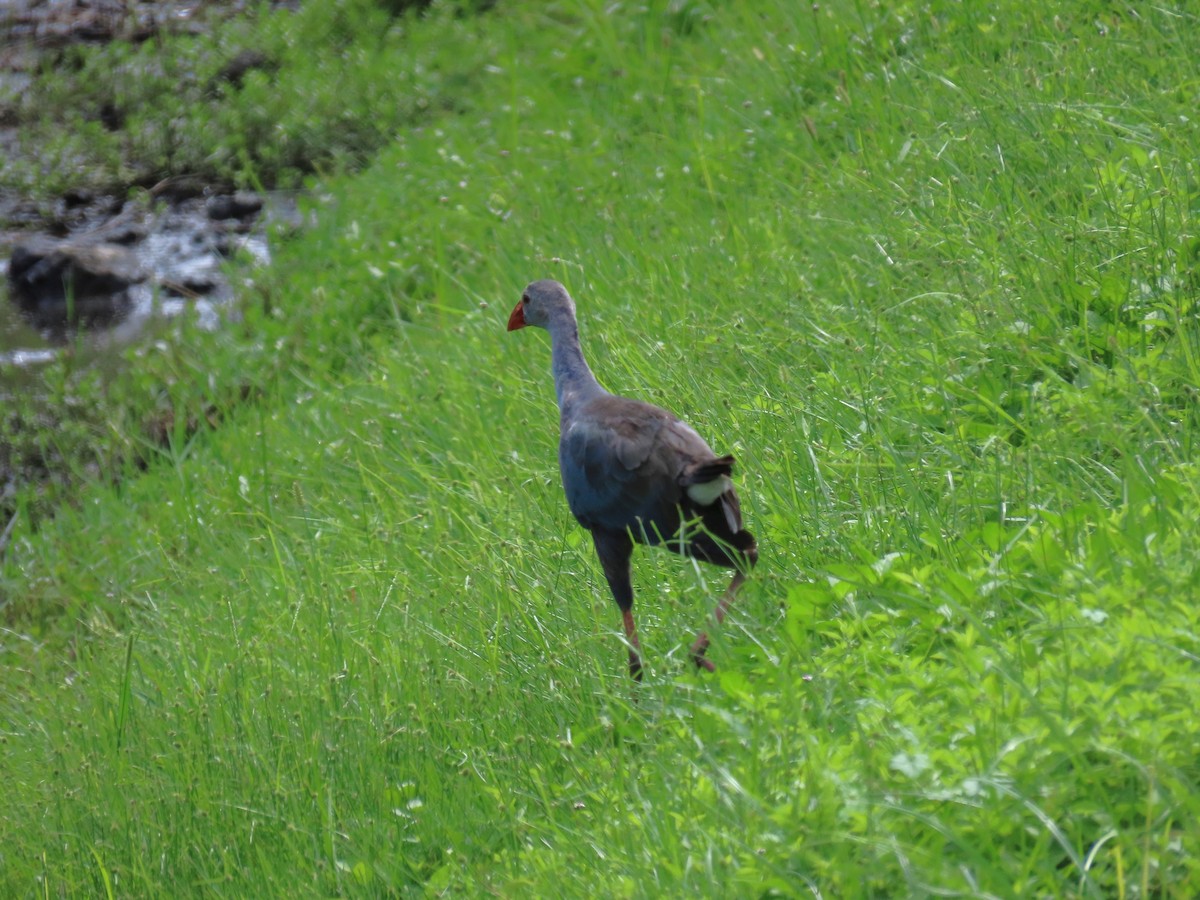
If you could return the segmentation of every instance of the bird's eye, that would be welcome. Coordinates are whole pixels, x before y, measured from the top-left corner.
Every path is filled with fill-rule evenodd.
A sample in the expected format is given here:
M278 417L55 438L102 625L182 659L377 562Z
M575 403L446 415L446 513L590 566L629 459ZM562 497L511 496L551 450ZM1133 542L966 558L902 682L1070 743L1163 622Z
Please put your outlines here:
M529 298L527 294L522 296L521 300L522 304L523 304L527 305L529 302Z

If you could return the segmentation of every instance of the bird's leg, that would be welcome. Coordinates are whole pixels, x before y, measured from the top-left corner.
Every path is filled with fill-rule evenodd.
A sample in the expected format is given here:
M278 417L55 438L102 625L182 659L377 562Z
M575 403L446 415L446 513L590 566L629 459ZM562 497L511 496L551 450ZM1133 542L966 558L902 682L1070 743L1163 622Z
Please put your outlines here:
M736 593L746 579L746 574L739 570L734 575L729 586L723 595L714 612L715 621L719 625L723 622L736 597ZM698 634L690 649L690 657L697 667L711 672L715 670L715 666L705 655L709 645L709 639L706 631L701 630Z
M629 668L631 677L639 682L642 678L642 662L640 656L640 647L631 608L623 610L623 620L627 642L629 649Z
M629 652L629 668L631 677L640 681L642 677L642 664L639 644L632 612L633 592L631 577L631 560L633 543L628 533L594 530L592 534L596 551L615 601L622 612L625 634Z

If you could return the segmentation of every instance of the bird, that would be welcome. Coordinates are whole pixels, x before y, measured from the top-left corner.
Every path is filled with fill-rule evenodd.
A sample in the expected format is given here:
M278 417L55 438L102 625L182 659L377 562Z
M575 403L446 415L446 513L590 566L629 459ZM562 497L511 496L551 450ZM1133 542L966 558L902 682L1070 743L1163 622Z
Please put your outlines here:
M758 558L757 542L743 524L739 499L731 477L736 459L731 455L718 456L695 430L670 411L649 403L612 394L600 385L583 357L574 302L564 285L548 278L529 283L508 319L508 333L532 325L550 332L551 366L560 414L559 465L568 507L579 524L589 531L606 580L622 616L632 679L642 680L643 664L633 612L632 556L635 543L663 547L684 556L734 570L732 580L715 608L714 619L720 625ZM715 666L707 657L709 634L702 628L690 648L690 659L698 668L714 672Z

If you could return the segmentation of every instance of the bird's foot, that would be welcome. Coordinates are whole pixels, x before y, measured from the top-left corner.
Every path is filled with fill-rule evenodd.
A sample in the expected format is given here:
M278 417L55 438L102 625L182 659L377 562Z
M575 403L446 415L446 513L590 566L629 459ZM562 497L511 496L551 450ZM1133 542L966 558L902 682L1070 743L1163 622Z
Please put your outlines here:
M689 653L690 658L697 667L697 668L710 672L715 672L715 664L705 656L709 645L709 640L706 633L701 632L697 637L692 646Z

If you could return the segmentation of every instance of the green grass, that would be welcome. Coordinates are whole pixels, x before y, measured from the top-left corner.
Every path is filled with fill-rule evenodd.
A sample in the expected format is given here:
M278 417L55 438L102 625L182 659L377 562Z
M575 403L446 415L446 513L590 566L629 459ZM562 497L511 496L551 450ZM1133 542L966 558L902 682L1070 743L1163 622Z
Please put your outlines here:
M296 10L271 10L266 4L254 5L242 15L228 16L219 11L194 10L200 30L194 34L174 32L170 22L148 40L72 45L47 56L28 89L0 108L17 128L23 150L0 161L0 187L12 188L50 211L63 192L84 190L125 191L133 184L145 189L170 176L249 188L298 186L308 174L360 165L399 128L411 127L434 112L472 107L470 89L478 61L452 53L455 44L429 44L411 40L416 14L398 15L419 3L348 0L336 3L300 4ZM232 78L229 71L246 52L257 54L254 66Z
M778 4L656 4L609 14L599 3L509 4L479 27L446 16L423 23L420 41L441 41L482 64L471 108L401 134L362 175L331 180L315 231L284 252L270 296L222 339L219 360L245 358L265 374L251 403L228 405L220 429L178 436L145 475L93 490L34 534L19 531L0 576L28 614L5 633L0 885L10 896L147 895L856 896L1192 897L1200 887L1199 610L1196 533L1200 502L1195 396L1200 385L1195 150L1200 29L1186 8L1079 3L1054 14L1013 2L986 16L955 3L801 7ZM578 299L585 350L608 388L669 405L740 462L737 481L763 560L714 646L715 677L688 672L685 649L724 578L663 554L639 552L635 575L648 678L639 688L625 678L618 619L586 537L570 519L557 484L555 415L545 336L502 328L526 280L560 277Z

